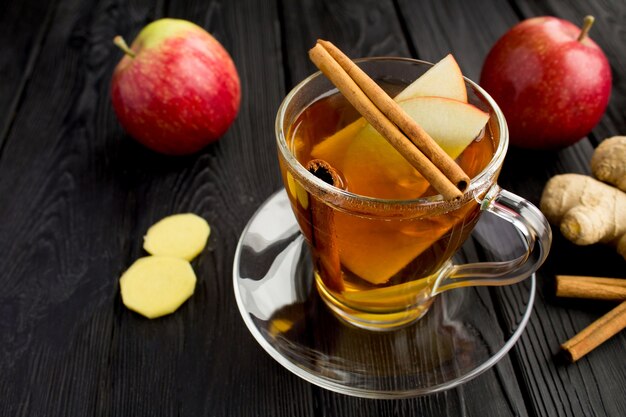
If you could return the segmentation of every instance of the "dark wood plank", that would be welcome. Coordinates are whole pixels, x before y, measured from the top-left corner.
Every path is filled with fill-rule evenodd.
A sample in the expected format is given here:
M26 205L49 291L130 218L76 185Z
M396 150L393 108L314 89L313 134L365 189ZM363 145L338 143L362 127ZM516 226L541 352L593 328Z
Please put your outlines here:
M403 28L406 10L394 10L392 2L368 1L348 1L344 2L316 1L290 2L285 0L283 7L285 41L284 48L290 83L295 84L316 70L309 61L307 52L314 44L317 38L327 39L335 43L351 57L390 55L395 56L410 56L414 48L407 42ZM527 415L519 388L515 384L514 372L508 360L503 360L498 367L457 389L436 395L410 400L384 402L343 397L326 391L315 389L316 403L320 405L322 415L370 415L374 416L399 415L460 415L464 413L480 415ZM435 31L429 35L434 42L445 42L440 39L445 36L443 31ZM423 13L421 5L411 4L414 13ZM420 44L416 49L421 53ZM491 303L487 296L486 303ZM414 23L407 20L407 24Z
M282 0L283 45L289 85L293 86L317 69L308 57L308 50L314 46L317 39L326 39L331 41L353 59L367 56L411 56L391 0L378 2L370 1L361 2L351 1L342 2L328 1L312 1L294 2Z
M422 4L417 4L408 0L398 0L401 13L406 22L405 26L412 42L415 46L420 58L434 63L451 52L457 60L465 76L473 80L478 80L483 61L492 44L511 26L519 21L516 14L506 2L490 1L481 2L477 1L466 2L456 1L443 2L429 1Z
M623 260L609 249L599 246L582 248L565 241L556 228L550 257L538 274L540 286L535 310L527 329L511 354L514 365L522 377L521 386L527 387L525 394L531 415L620 415L624 413L623 397L620 384L614 385L611 381L624 379L624 367L609 358L623 356L624 344L622 335L587 360L593 365L584 363L567 367L560 363L556 355L559 345L610 307L599 303L568 302L554 299L551 284L555 274L608 275L623 274ZM479 75L483 60L493 43L517 21L516 11L502 2L492 5L482 2L468 3L463 12L455 11L450 1L443 4L426 5L413 13L407 8L404 14L420 55L425 54L426 59L436 59L450 50L454 53L465 73L476 79ZM546 181L553 175L566 172L589 173L589 160L594 149L587 138L577 144L558 152L544 152L510 149L499 181L501 185L537 204ZM506 317L518 308L519 294L513 289L494 290L495 300ZM448 35L449 45L425 41L440 22L464 28L455 35ZM608 135L617 133L612 126L623 122L611 115L622 110L611 107L599 129L606 131ZM518 7L529 15L552 14L537 2L520 2ZM619 38L615 33L620 25L613 25L605 36L609 57L621 50L609 46ZM552 7L562 6L563 17L589 5L580 6L555 1L550 3ZM467 26L468 16L477 17L480 22L475 26L486 30L473 30ZM619 85L614 90L611 106L621 102ZM410 2L399 1L402 8L408 7ZM577 305L584 305L583 309L565 309ZM527 168L530 160L534 168ZM620 10L612 10L617 16ZM614 1L610 7L617 8Z
M193 211L207 219L213 228L208 249L194 264L199 280L196 292L186 305L174 315L155 321L147 321L118 306L113 338L111 403L115 406L111 415L284 415L312 415L309 384L285 371L263 351L248 332L238 312L232 288L232 267L235 248L241 231L254 211L280 184L274 141L274 115L285 93L277 26L277 8L270 2L247 1L229 2L191 2L170 2L165 15L193 21L211 32L230 52L238 69L242 84L242 100L240 113L235 123L221 140L198 155L172 163L163 158L154 159L133 173L138 199L135 206L139 214L133 236L132 251L137 257L141 252L141 235L151 223L172 212ZM160 163L164 163L168 170L163 172Z
M541 272L543 279L535 314L528 327L527 337L522 338L515 352L519 361L521 371L537 414L554 416L587 415L621 416L626 412L626 402L619 381L626 381L626 365L612 358L623 356L626 349L626 337L622 333L576 364L567 366L558 356L558 346L610 309L612 304L577 300L559 300L554 297L552 285L554 274L567 274L626 277L622 259L610 248L599 245L581 247L571 244L560 235L558 228L554 228L554 241L550 256ZM586 14L594 14L597 20L591 36L605 51L612 66L614 78L613 91L607 112L592 134L592 143L625 131L626 119L623 109L626 98L624 81L620 75L624 70L623 44L624 22L618 17L626 15L626 5L619 2L549 2L515 2L525 18L540 15L553 15L578 23ZM587 139L558 153L546 153L537 157L536 153L520 151L504 175L511 180L507 186L538 198L543 182L533 174L533 181L515 182L513 172L523 172L524 159L532 158L537 163L536 171L547 177L556 173L576 172L590 174L589 162L593 149ZM505 314L507 305L503 303Z
M13 121L33 68L41 49L41 45L51 23L56 1L44 2L33 0L27 0L22 2L12 2L8 1L0 3L0 49L4 55L0 61L0 119L0 151ZM22 30L26 27L30 30Z
M0 252L0 284L4 289L0 295L0 370L0 409L3 415L35 416L52 415L111 415L109 370L115 306L117 301L117 278L130 259L129 248L136 210L133 202L137 200L128 173L134 159L123 160L130 151L136 157L144 158L127 140L121 140L121 132L111 112L108 94L110 73L119 56L110 42L115 34L146 23L157 15L153 2L138 2L122 5L115 1L85 2L68 0L59 3L34 68L20 108L8 136L0 161Z

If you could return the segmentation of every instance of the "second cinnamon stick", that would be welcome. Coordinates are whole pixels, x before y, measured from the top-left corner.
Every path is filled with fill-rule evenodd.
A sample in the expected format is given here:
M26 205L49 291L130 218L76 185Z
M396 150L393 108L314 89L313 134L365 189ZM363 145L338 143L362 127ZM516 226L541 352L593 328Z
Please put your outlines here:
M626 279L625 279L581 276L556 275L556 296L561 297L593 299L608 300L626 300Z
M318 271L323 275L326 286L335 291L342 292L345 287L341 270L341 264L336 240L335 231L334 210L316 196L310 193L309 204L309 209L311 229L311 242L316 252L315 260ZM319 159L315 159L308 162L306 167L309 172L318 178L327 183L338 188L343 189L343 184L339 175L334 168L325 161Z
M626 300L612 310L591 324L571 339L561 345L564 352L570 361L574 362L582 357L625 328L626 328Z

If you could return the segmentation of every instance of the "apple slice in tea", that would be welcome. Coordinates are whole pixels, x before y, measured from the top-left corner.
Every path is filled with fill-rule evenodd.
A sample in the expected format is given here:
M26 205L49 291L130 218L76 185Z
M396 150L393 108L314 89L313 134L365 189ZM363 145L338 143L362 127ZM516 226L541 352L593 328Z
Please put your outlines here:
M336 221L337 237L344 243L340 245L340 256L342 264L360 277L373 284L383 284L443 236L454 225L454 221L437 224L434 220L426 224L408 225L405 233L400 234L392 226L387 234L383 222L373 231L370 222L364 221ZM362 129L349 145L341 168L349 191L362 195L391 199L410 199L420 197L430 185L378 132L369 125ZM434 97L421 97L400 102L400 106L429 133L438 144L455 159L482 131L490 115L472 105L449 99ZM361 242L367 242L376 247L364 248ZM372 239L372 233L376 233L377 239Z
M411 199L421 197L431 185L370 125L362 117L313 146L310 157L323 159L342 172L347 184L347 190L357 194L386 199ZM402 91L394 100L453 158L457 158L472 141L479 136L490 115L467 103L467 93L464 80L458 65L452 56L448 55ZM455 221L436 224L407 225L402 233L384 222L376 226L364 219L336 219L336 236L341 242L339 249L342 264L363 279L373 284L383 284L445 235L453 225Z
M462 73L458 64L452 55L449 54L441 60L397 95L394 99L397 102L413 98L427 96L448 98L467 103L467 91Z
M430 185L416 169L411 166L393 146L369 124L354 137L346 151L340 168L347 181L348 190L357 194L386 199L409 199L421 197ZM479 136L488 120L489 115L472 105L445 98L433 97L420 97L399 102L400 107L424 129L453 159L458 157L471 142Z
M385 283L421 253L427 249L448 230L449 225L435 221L427 221L416 223L409 223L399 231L397 222L393 223L377 220L336 212L335 230L337 239L340 243L339 247L341 264L365 281L376 285Z
M401 91L394 99L397 102L419 97L429 96L453 99L467 103L467 92L463 76L458 64L453 56L449 54ZM346 126L315 146L311 153L313 158L323 159L335 167L340 165L340 160L359 130L369 124L362 117Z

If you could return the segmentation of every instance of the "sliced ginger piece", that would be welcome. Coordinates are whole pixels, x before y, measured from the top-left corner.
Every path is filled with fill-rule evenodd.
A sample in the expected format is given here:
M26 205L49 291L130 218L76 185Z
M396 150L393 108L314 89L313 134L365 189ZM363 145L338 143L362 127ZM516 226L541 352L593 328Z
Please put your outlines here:
M183 259L190 261L198 255L205 247L210 233L210 228L205 219L191 213L172 215L164 218L149 228L145 237L143 246L146 251L152 255L169 256Z
M160 317L175 312L194 292L196 281L196 276L189 262L179 258L159 256L150 256L137 259L120 278L120 284L122 300L126 307L150 319Z

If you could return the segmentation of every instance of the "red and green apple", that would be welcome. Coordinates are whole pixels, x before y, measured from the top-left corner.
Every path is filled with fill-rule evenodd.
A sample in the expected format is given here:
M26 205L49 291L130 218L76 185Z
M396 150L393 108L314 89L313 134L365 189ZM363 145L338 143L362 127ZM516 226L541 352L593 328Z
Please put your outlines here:
M509 127L511 144L525 148L556 149L573 144L588 134L601 118L607 106L612 86L609 62L601 49L587 34L594 18L587 16L582 30L568 21L554 17L537 17L526 20L513 27L499 39L488 54L482 68L480 84L495 100L502 109Z
M122 126L135 139L149 148L161 153L175 155L191 154L220 138L232 124L238 113L240 102L240 80L231 56L217 40L202 28L188 21L165 18L151 23L142 29L129 48L121 37L116 37L115 42L126 53L115 68L111 83L111 95L113 107Z

